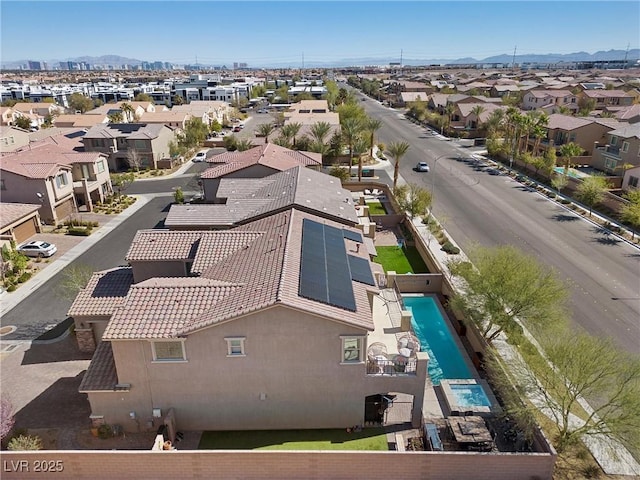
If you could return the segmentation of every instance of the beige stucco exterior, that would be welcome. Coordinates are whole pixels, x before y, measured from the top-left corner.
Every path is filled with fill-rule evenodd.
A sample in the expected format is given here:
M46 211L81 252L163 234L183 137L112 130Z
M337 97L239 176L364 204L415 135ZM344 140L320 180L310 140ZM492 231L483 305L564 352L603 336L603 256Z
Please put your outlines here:
M130 384L130 391L102 392L88 392L93 415L104 416L104 422L120 424L131 431L139 428L139 423L148 428L153 408L161 408L164 413L170 408L175 409L178 428L188 430L335 428L364 423L365 396L394 391L416 395L414 405L422 406L426 377L426 360L419 362L416 375L366 375L366 361L349 364L342 363L342 336L366 335L366 330L282 306L276 306L190 334L184 340L186 362L154 362L151 342L147 340L113 341L112 346L120 384ZM228 356L225 337L241 337L245 339L245 356ZM136 418L132 419L129 412L136 412Z
M606 141L607 133L613 129L612 127L595 122L592 122L584 126L569 130L559 128L553 129L548 129L547 137L547 141L542 141L540 146L544 149L549 143L549 139L555 147L571 142L578 144L584 151L586 156L593 155L594 143ZM532 143L535 141L532 139Z

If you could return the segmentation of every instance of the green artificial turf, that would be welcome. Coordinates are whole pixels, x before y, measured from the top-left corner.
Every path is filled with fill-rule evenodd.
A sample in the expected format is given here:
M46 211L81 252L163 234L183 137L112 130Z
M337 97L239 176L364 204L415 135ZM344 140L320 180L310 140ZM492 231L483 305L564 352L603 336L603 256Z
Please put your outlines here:
M384 451L388 450L388 446L386 436L382 428L366 428L359 432L353 432L349 433L344 429L296 430L224 431L207 431L203 432L198 449L287 450L370 450Z
M365 203L369 208L369 214L372 215L386 215L387 213L383 205L378 201L374 201L370 202Z
M416 248L411 246L410 247L400 248L396 246L380 246L376 247L377 255L375 262L381 264L385 271L394 271L399 274L412 273L429 273L425 264Z

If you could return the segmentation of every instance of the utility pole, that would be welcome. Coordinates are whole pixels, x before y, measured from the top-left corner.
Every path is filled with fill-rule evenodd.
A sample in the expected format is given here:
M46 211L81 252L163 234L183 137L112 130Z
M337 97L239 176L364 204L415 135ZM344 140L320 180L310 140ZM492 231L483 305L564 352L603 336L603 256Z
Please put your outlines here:
M625 53L623 69L626 69L627 65L627 61L630 44L628 43Z
M518 45L514 46L514 51L512 59L512 69L515 70L515 59L517 46Z
M403 65L403 49L401 49L400 62L400 67L402 71Z

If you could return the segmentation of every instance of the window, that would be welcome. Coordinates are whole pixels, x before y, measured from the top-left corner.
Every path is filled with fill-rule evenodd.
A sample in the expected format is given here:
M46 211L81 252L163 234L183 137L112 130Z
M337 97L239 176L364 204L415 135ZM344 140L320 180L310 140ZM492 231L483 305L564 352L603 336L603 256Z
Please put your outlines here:
M58 188L60 188L67 185L67 181L66 172L62 172L56 176L56 184Z
M621 151L625 153L628 152L629 148L629 142L625 141L624 141L621 148Z
M610 144L613 146L617 145L617 137L613 135L612 134Z
M0 179L0 190L6 190L5 179Z
M631 187L638 188L638 185L639 181L638 177L632 176L631 175L629 179L628 186Z
M346 337L341 337L342 341L342 363L359 363L363 361L363 351L364 337L344 336Z
M245 348L244 350L245 337L226 337L225 340L227 344L227 356L245 356Z
M611 171L616 169L618 161L610 158L605 158L605 169L609 170Z
M158 362L165 361L186 361L186 358L184 350L184 342L179 340L177 341L156 341L152 342L153 360Z
M97 162L97 169L98 173L100 173L104 172L105 169L104 164L104 160L101 160Z

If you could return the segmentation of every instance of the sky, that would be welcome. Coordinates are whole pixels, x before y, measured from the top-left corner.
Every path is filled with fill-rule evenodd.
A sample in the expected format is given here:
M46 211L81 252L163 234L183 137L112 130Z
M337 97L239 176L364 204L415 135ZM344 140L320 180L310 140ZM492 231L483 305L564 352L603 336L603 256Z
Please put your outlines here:
M56 1L0 0L0 62L23 60L64 60L81 56L117 55L147 61L165 61L177 64L227 65L234 62L246 62L249 67L288 63L297 67L314 63L365 58L397 61L409 59L453 59L472 57L478 60L501 54L532 54L587 52L615 49L638 48L640 43L640 1L537 1L414 1L404 2L370 1L277 2L265 1L113 1L104 2L87 0L64 2Z

